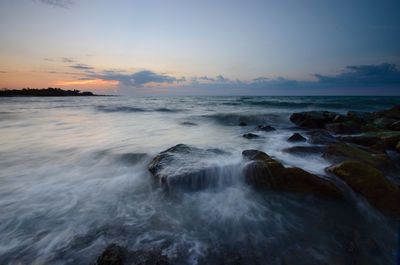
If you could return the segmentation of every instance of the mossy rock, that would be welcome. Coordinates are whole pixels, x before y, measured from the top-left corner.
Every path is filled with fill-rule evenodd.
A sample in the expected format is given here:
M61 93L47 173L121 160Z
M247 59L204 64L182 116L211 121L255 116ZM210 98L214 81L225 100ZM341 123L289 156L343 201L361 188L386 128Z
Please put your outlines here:
M327 171L333 173L341 179L356 192L360 194L366 198L370 204L385 213L393 216L400 217L400 189L388 180L381 171L365 163L354 161L346 161L339 164L326 168Z
M342 193L339 188L329 181L318 176L310 173L300 168L294 167L285 167L278 161L272 158L265 153L257 150L245 150L242 154L245 159L252 161L244 167L244 175L247 183L259 189L270 190L281 192L289 192L315 196L323 198L336 199L342 199L343 197Z
M370 165L376 167L383 167L387 166L391 164L390 158L384 153L378 153L370 152L365 149L358 148L355 145L343 143L339 143L333 144L327 146L323 155L324 158L337 162L340 162L346 160L350 160L348 159L359 161Z

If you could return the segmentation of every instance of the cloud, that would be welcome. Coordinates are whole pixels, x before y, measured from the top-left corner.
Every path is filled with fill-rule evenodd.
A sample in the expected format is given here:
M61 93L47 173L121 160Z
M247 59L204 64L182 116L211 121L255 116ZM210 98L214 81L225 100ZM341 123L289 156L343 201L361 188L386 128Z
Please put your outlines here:
M92 76L105 80L115 80L119 81L122 85L130 87L140 87L147 84L152 83L156 83L160 84L165 83L170 84L179 80L183 80L164 74L159 74L152 71L146 70L141 71L131 74L125 74L112 71L107 71L100 74L96 74Z
M62 62L67 63L71 63L75 62L74 59L66 57L64 57L60 60L62 60Z
M70 8L74 3L74 1L72 0L37 0L44 4L46 4L54 7L63 8Z
M400 72L395 64L384 63L379 65L357 65L347 66L343 72L337 75L333 76L329 76L318 74L313 75L318 79L317 83L321 86L337 86L360 87L382 86L393 85L400 85Z
M81 64L80 63L72 65L69 67L79 70L85 70L83 71L90 70L94 70L94 67L89 66L85 64Z

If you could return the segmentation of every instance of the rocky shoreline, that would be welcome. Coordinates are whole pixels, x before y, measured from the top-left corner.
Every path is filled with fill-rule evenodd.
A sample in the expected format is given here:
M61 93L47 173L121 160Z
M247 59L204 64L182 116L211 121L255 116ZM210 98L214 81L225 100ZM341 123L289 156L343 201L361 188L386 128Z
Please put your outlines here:
M319 176L306 171L298 167L288 167L284 165L277 159L260 150L243 150L242 154L243 160L240 167L234 164L228 164L225 170L236 171L240 168L243 181L254 188L255 192L262 191L268 191L292 193L302 196L310 196L318 200L330 200L351 203L347 198L349 190L367 201L369 205L382 213L387 219L400 220L400 187L397 179L400 175L400 106L376 112L358 112L350 111L345 115L333 112L321 111L295 112L289 118L303 133L295 132L287 141L298 144L282 151L297 154L319 154L332 165L325 169L326 176ZM150 161L148 168L156 183L168 191L180 190L185 191L195 191L229 183L230 179L218 179L220 169L211 163L199 162L206 158L210 161L214 158L226 154L224 150L214 149L203 149L183 144L179 144L159 153ZM167 257L157 250L138 252L130 252L122 247L111 243L96 261L98 265L125 264L125 260L129 260L131 264L171 264ZM242 136L250 141L254 138L258 138L257 131L271 131L276 130L268 125L260 125L252 132L248 132ZM340 182L345 185L346 189L337 184ZM248 126L242 122L237 126ZM244 264L239 262L229 264Z

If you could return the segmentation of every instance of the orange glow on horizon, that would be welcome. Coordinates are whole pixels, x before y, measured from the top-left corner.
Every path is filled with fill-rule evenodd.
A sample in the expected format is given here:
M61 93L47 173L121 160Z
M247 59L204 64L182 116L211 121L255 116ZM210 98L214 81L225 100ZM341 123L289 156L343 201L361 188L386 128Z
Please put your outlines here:
M119 81L115 80L111 80L95 79L91 79L87 80L80 80L62 81L58 81L54 83L54 85L59 86L69 86L86 85L101 86L99 87L110 86L115 86L119 84Z

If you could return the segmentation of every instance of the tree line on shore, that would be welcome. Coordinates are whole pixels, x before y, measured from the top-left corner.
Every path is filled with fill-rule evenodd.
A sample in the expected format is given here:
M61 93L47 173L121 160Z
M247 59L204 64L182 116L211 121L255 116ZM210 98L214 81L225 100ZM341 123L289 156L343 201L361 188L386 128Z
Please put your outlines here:
M47 88L40 88L42 89L34 88L12 89L10 89L4 88L0 90L0 97L12 97L23 96L42 97L65 96L94 96L96 95L91 92L82 92L78 90L74 89L75 90L64 90L60 88L54 88L51 87Z

